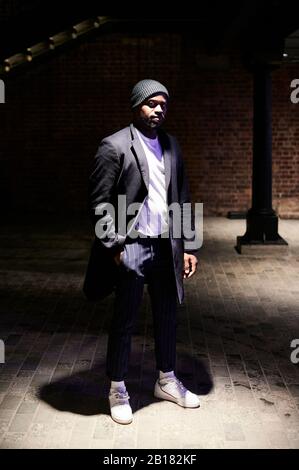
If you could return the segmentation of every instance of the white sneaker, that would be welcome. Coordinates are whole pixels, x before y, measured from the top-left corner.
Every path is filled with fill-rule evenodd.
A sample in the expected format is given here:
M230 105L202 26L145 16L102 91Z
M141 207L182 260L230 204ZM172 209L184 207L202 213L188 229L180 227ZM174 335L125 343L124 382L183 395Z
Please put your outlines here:
M186 389L182 383L174 375L172 376L157 380L155 386L154 393L154 397L166 400L171 401L183 407L188 408L196 408L200 406L200 402L198 396Z
M109 399L111 414L112 419L116 422L120 424L130 424L133 419L132 411L131 407L129 403L129 396L125 388L111 388L109 394Z

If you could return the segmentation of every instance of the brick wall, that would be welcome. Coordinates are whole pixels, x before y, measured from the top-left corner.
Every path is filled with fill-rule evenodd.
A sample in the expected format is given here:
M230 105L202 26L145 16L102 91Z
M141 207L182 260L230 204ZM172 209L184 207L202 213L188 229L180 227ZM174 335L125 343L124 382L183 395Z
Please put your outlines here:
M86 213L87 185L90 164L101 138L128 124L130 120L128 98L132 85L141 78L149 77L156 78L167 85L172 95L168 117L165 128L178 137L183 150L191 186L193 200L204 202L205 214L224 215L230 210L245 210L250 207L252 142L251 132L252 114L252 77L236 57L230 58L230 66L215 70L200 67L200 49L194 42L183 40L178 34L166 34L138 37L113 34L93 38L42 63L30 66L23 74L6 79L6 104L0 106L1 142L0 147L1 169L0 177L1 187L1 212L50 213L61 215ZM298 66L290 66L274 71L273 76L273 199L280 216L299 216L299 172L298 163L299 107L290 102L290 80L299 77Z

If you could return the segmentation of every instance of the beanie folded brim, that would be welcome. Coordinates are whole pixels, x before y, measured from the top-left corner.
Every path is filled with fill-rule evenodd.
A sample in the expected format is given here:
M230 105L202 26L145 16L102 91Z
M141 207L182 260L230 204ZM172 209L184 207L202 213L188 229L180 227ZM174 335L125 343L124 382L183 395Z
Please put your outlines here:
M131 107L134 108L141 104L147 99L155 95L164 94L169 100L169 94L167 88L159 82L155 80L149 79L145 79L138 82L133 88L131 95Z

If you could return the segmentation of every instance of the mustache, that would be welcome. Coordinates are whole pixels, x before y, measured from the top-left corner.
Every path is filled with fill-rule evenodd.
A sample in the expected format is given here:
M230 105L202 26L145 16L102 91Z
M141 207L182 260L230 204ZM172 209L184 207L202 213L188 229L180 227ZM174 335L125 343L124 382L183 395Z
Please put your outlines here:
M155 118L164 119L165 118L165 114L163 113L158 114L160 115L155 115L151 117L152 119Z

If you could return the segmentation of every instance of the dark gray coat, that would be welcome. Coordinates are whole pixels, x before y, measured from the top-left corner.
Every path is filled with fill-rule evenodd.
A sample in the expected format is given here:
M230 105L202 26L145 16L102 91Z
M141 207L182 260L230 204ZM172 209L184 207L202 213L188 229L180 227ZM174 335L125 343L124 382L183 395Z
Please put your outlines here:
M115 253L122 251L128 235L117 223L118 218L117 207L118 195L125 195L127 208L132 203L142 203L148 194L149 172L145 154L133 125L131 125L102 140L99 147L93 163L93 168L89 180L89 207L93 224L95 225L101 217L95 214L95 210L100 204L110 202L116 209L116 220L112 221L114 237L101 239L96 236L92 246L83 289L88 299L95 300L103 298L114 290L118 267L114 260ZM159 135L160 141L164 150L165 176L168 200L168 205L177 201L180 205L190 201L189 189L179 145L174 137L160 130ZM177 289L178 299L181 304L184 298L183 277L183 251L197 255L197 250L189 250L184 247L186 241L184 237L174 238L172 223L172 211L169 215L169 227ZM127 215L125 211L126 226L136 218L136 214Z

